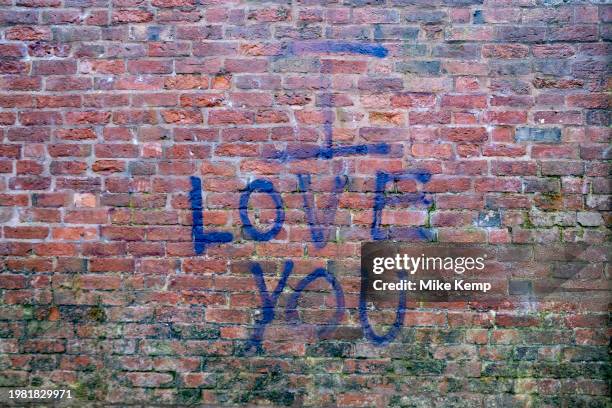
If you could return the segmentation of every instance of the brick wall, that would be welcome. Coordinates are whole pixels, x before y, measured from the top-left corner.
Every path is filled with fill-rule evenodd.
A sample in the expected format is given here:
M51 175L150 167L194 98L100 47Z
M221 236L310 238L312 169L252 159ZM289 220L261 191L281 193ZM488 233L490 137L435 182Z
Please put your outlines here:
M161 404L239 404L426 407L603 406L609 403L608 261L604 244L609 239L610 173L608 68L611 10L603 1L503 0L300 0L271 2L226 0L0 0L0 390L26 388L73 389L77 407L89 402ZM380 336L396 318L395 304L359 307L359 242L379 239L476 243L532 254L532 245L543 245L550 256L541 261L529 255L508 258L493 273L500 277L520 276L536 285L565 272L579 270L568 290L553 300L495 305L409 304L394 336L383 342L364 334L363 312ZM590 246L577 261L554 256L578 243Z

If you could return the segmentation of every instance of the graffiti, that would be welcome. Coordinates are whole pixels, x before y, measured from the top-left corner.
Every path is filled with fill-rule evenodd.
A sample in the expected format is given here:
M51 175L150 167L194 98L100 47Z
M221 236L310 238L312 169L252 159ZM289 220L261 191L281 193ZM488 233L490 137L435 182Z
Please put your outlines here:
M325 138L325 145L319 148L294 152L287 151L279 152L275 158L283 161L300 160L312 158L321 159L329 159L354 155L383 154L388 154L390 149L386 143L365 144L345 146L333 146L333 113L328 109L333 107L332 95L325 95L322 99L322 108L328 108L322 112L324 116L323 130ZM311 41L307 42L293 42L287 44L280 58L283 58L311 53L317 54L326 53L340 53L357 54L382 58L388 56L388 50L383 46L379 44L327 41Z
M233 238L233 234L226 232L204 232L202 189L200 178L191 176L190 179L192 188L189 196L192 213L192 236L194 244L194 249L197 254L203 253L207 244L232 242Z
M323 336L332 332L340 322L345 310L344 295L341 287L335 276L323 268L318 268L301 280L289 300L286 307L286 320L297 324L298 320L297 305L302 292L305 288L318 279L325 279L331 286L334 292L336 299L336 311L333 317L333 320L326 325L318 329L318 335Z
M331 41L304 41L302 42L294 42L287 44L283 54L284 57L308 53L314 53L318 54L325 53L340 53L357 54L371 56L379 58L385 58L389 52L384 46L374 43L351 42Z
M288 280L293 270L293 261L287 260L284 265L282 275L271 295L264 280L264 273L259 263L253 262L251 266L251 271L260 295L261 305L261 318L255 322L255 327L245 349L250 350L254 348L261 352L261 344L266 327L269 324L275 319L276 312L275 311L278 299L286 286ZM318 336L324 336L335 330L342 318L345 308L344 294L341 286L333 274L322 268L318 268L299 281L288 301L285 307L285 317L287 321L294 325L300 324L297 308L298 303L303 291L312 283L319 279L323 279L327 281L333 289L336 300L336 311L331 321L326 325L317 330Z
M373 213L373 220L371 228L371 235L373 240L380 240L389 238L384 231L380 229L382 218L382 212L385 206L399 204L419 203L429 206L432 201L423 193L416 193L412 194L408 193L388 197L385 193L388 182L396 182L402 180L412 179L426 184L431 178L431 174L424 171L419 172L395 173L377 172L376 181L376 195L374 200ZM428 241L432 238L429 230L420 227L415 230L417 236Z
M258 241L270 241L281 231L285 220L284 204L281 195L275 190L271 181L264 179L256 179L248 184L240 199L239 211L245 235L249 238ZM376 175L376 183L371 234L373 240L387 239L387 236L381 228L382 211L386 206L391 205L412 203L430 205L432 201L423 193L409 193L386 196L386 188L389 183L404 180L415 180L421 183L427 183L431 178L431 174L425 171L390 173L379 171ZM285 288L293 269L293 261L285 261L281 277L271 294L265 282L263 270L258 262L252 262L251 272L259 293L261 304L261 318L255 323L255 327L247 346L247 350L254 348L261 351L261 344L266 327L275 319L278 298ZM316 247L322 248L326 245L328 238L323 226L331 223L336 213L340 194L349 181L345 178L336 176L332 197L331 209L325 210L320 220L315 213L314 200L307 195L311 181L310 174L297 174L298 184L303 197L304 208L312 239ZM333 274L323 268L318 268L299 281L285 308L285 316L287 321L293 324L299 323L297 305L302 292L313 282L318 279L325 279L332 287L336 300L336 310L332 320L316 331L320 337L332 332L340 322L345 311L344 294L341 286ZM192 190L190 194L191 207L194 221L192 229L195 251L199 254L203 252L207 244L231 242L234 238L232 233L215 231L205 232L203 225L201 180L197 177L191 177ZM377 335L369 322L364 285L362 281L359 303L359 320L366 339L377 345L385 345L394 339L402 328L406 305L406 293L401 291L396 312L396 320L385 335ZM252 225L248 212L248 203L253 192L261 192L269 195L274 203L276 214L273 226L263 232ZM431 236L429 230L418 226L415 233L419 239L428 240Z
M402 290L399 294L399 298L398 305L396 309L396 315L394 323L385 335L378 335L370 325L368 317L368 310L366 302L366 287L368 283L366 280L362 279L361 284L359 302L359 320L365 337L374 344L380 346L385 345L392 341L399 333L403 325L406 308L406 290ZM400 280L405 279L405 271L399 271L398 275Z
M284 290L293 270L293 261L287 260L284 265L281 277L271 295L265 282L263 270L258 262L252 262L251 271L260 295L261 307L261 318L255 322L255 327L245 349L250 350L254 348L261 352L261 345L266 327L276 318L276 306L280 295ZM331 321L317 329L317 336L323 337L333 332L341 322L345 309L344 293L340 284L332 273L324 268L318 268L298 282L285 307L285 320L291 324L296 325L300 323L297 308L298 303L303 291L312 283L318 279L325 279L331 287L336 301L335 313ZM407 298L405 290L400 291L395 320L390 329L383 335L376 334L369 321L366 294L366 281L362 280L361 284L359 302L359 321L366 338L376 345L383 346L394 340L402 328L406 310ZM399 279L405 279L405 272L399 271Z
M261 301L261 313L262 317L256 322L255 327L246 348L248 351L253 347L260 351L261 343L266 326L274 320L275 316L275 310L276 304L280 295L286 286L287 280L292 272L293 268L293 262L287 260L284 265L282 276L271 295L268 290L264 278L264 273L259 263L254 262L251 267L251 271L259 292Z
M271 241L282 230L285 219L284 202L270 180L257 179L250 182L240 196L239 213L245 238L257 241ZM386 143L334 146L333 139L333 97L323 98L323 129L325 141L324 146L281 151L269 158L283 162L294 160L317 159L329 160L333 158L353 155L388 154L391 148ZM384 207L400 204L417 204L430 205L431 201L423 192L387 195L386 189L389 184L408 179L424 184L430 180L431 174L426 171L395 173L377 171L376 176L371 235L373 240L389 239L388 235L381 227ZM330 231L337 212L340 194L349 183L348 176L335 176L330 202L326 209L316 211L314 196L310 190L311 179L309 174L296 174L298 185L303 199L304 209L312 240L316 248L324 248L329 239ZM293 271L293 261L287 260L284 264L282 274L275 288L270 292L265 282L263 269L257 261L251 264L251 273L259 293L261 305L261 316L257 321L246 348L261 351L261 345L266 328L276 317L276 309L279 297L284 290ZM340 323L345 312L345 302L342 287L334 275L325 268L317 268L298 282L285 307L285 320L291 324L300 324L297 306L304 290L315 281L323 278L331 287L336 300L335 312L331 320L317 329L317 334L322 337L334 331ZM378 44L321 41L317 42L297 42L288 44L280 58L310 53L349 53L383 58L388 55L388 49ZM202 254L208 244L233 242L234 236L231 232L204 231L202 189L200 177L191 177L192 189L189 196L193 218L192 233L195 253ZM363 281L359 302L359 320L365 337L374 344L383 345L393 340L402 328L406 305L406 294L402 291L398 302L395 321L386 334L380 335L375 332L369 321ZM249 202L254 192L267 194L273 201L276 214L272 226L265 230L259 229L253 225L249 216ZM421 240L428 240L432 237L430 231L418 226L414 231L414 237Z
M332 202L328 209L322 211L323 215L322 220L319 220L315 213L314 199L309 200L307 196L307 192L310 188L310 175L298 174L298 184L303 196L303 201L308 223L310 228L311 236L315 246L322 249L326 244L329 233L329 228L325 229L323 225L329 225L334 220L337 210L339 199L339 195L348 183L348 178L337 176L334 180L335 185L331 195Z
M264 179L257 179L249 183L241 195L239 205L239 213L245 237L257 241L270 241L281 231L285 220L284 202L281 196L275 189L271 181ZM404 204L430 205L432 201L425 193L406 193L390 195L386 195L386 186L391 182L412 179L424 184L428 182L431 177L430 173L423 171L396 173L390 173L379 171L376 176L376 183L371 230L371 236L373 240L389 239L387 235L381 228L382 212L386 206ZM325 226L331 224L336 214L340 194L348 183L348 179L344 177L336 177L330 208L321 211L321 220L315 213L314 199L308 197L307 193L310 188L310 175L304 174L296 175L303 199L306 217L313 242L317 248L324 248L327 241ZM192 229L192 237L196 254L202 254L208 244L233 242L234 237L231 232L209 231L204 231L203 205L201 181L199 177L191 176L192 189L189 196L193 220ZM274 203L276 213L273 225L266 231L259 230L251 223L248 205L252 192L260 192L268 194ZM423 227L416 227L415 237L424 240L431 240L431 234L429 230Z
M312 149L301 149L294 151L287 150L275 153L271 158L284 162L296 160L313 159L324 159L328 160L337 157L343 157L357 155L380 154L387 154L391 151L389 145L385 143L373 144L367 144L331 147L331 137L325 136L328 141L328 145L323 147L319 147Z
M270 181L263 179L257 179L248 184L245 192L241 195L239 208L240 217L243 224L245 235L250 238L257 241L268 241L275 237L280 231L284 222L285 214L281 197L275 190L273 185ZM275 204L276 216L274 224L268 231L262 232L258 230L251 224L248 212L248 205L251 193L255 191L260 191L266 193L271 197Z

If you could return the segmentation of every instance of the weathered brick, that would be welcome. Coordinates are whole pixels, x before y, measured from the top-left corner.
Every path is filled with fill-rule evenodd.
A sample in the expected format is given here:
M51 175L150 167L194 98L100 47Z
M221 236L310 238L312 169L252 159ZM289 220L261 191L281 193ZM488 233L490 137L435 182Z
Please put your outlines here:
M163 0L0 0L0 225L0 386L7 388L69 384L76 405L205 406L267 405L272 406L608 406L608 302L606 267L610 221L610 117L607 84L611 7L594 3L526 0L363 0L279 2ZM505 296L464 303L416 302L411 295L398 315L397 296L360 303L359 244L378 239L474 244L487 254L486 275ZM280 278L288 267L287 285Z
M395 67L396 71L403 73L409 74L432 75L438 75L440 72L440 68L441 66L440 61L411 61L407 62L398 62Z
M149 11L138 9L122 9L120 10L113 11L112 16L112 21L118 23L122 24L135 23L143 23L151 21L153 18L153 14Z

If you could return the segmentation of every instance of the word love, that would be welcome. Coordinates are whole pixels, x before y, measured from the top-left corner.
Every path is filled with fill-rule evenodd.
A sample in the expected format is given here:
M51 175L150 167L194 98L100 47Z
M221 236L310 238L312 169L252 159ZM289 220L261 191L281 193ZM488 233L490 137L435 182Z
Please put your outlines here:
M239 214L245 237L257 241L269 241L276 237L282 229L285 219L285 213L283 200L280 194L276 191L272 182L266 179L255 179L249 183L240 196L239 205ZM385 239L386 235L381 228L382 211L388 205L415 203L428 205L432 202L423 192L388 196L385 192L386 186L390 183L408 179L412 179L422 183L427 183L432 176L426 171L399 173L390 173L379 171L376 175L376 183L371 230L371 236L373 240ZM339 177L335 178L331 208L323 210L324 216L317 215L314 206L314 199L310 192L310 175L296 174L303 199L304 208L312 239L316 247L323 248L327 241L322 225L328 224L335 218L339 197L347 182L347 178ZM194 176L190 178L192 188L189 196L193 219L192 230L192 237L194 244L194 249L197 254L202 254L207 246L211 244L232 242L234 238L232 232L212 231L204 231L202 184L200 178ZM249 201L253 192L265 193L271 198L275 208L275 217L273 225L266 230L255 227L251 221L249 214ZM428 238L427 232L422 229L418 229L424 239Z

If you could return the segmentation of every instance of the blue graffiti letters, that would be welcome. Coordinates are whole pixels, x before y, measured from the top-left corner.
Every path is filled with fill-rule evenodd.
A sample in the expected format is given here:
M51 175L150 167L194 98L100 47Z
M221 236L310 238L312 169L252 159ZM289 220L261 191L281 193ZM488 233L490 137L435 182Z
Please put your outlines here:
M297 160L312 158L329 160L335 157L374 154L386 154L390 151L390 147L384 143L347 146L333 146L334 98L334 93L325 93L320 95L323 118L323 131L325 138L325 145L318 148L293 152L287 150L278 153L276 158L282 161ZM346 54L355 54L379 58L384 58L389 54L389 50L380 44L374 43L335 41L297 41L286 44L282 54L277 58L289 58L305 54L337 53Z
M257 241L270 241L281 232L285 219L283 199L269 179L256 179L248 184L239 199L239 214L245 238ZM320 96L320 106L323 117L323 143L319 145L300 144L287 146L281 151L271 150L265 158L286 162L294 160L320 159L325 160L341 157L375 154L387 155L392 150L387 143L379 143L352 145L335 145L333 138L335 99L334 93L325 93ZM394 173L379 171L376 175L376 183L371 230L372 240L407 238L429 239L432 235L428 229L421 227L404 229L398 228L386 230L381 227L383 210L388 207L412 203L429 205L432 201L423 193L388 194L386 189L390 183L411 179L423 184L430 180L431 174L425 171ZM312 240L316 248L325 248L338 211L339 197L348 182L348 177L336 177L332 191L327 193L324 198L330 197L322 208L317 210L314 195L311 189L310 175L298 174L298 187L303 196L304 209ZM254 330L247 345L247 349L255 347L259 352L266 327L275 319L275 308L293 270L293 262L287 260L284 264L282 275L273 291L268 290L260 263L253 262L251 273L258 289L261 301L261 316L255 323ZM345 312L345 299L341 285L334 275L325 268L318 268L300 280L288 300L285 309L286 320L297 325L300 321L297 310L299 301L305 289L318 279L323 279L331 286L336 302L335 312L328 322L317 329L318 336L324 336L334 331L340 323ZM298 41L286 44L281 55L275 58L290 58L305 54L333 53L362 55L377 58L385 58L390 51L381 44L339 41ZM229 232L204 231L202 188L200 177L190 177L192 190L189 195L193 219L192 234L195 252L200 255L209 244L233 241L233 234ZM390 329L383 335L376 334L369 321L365 289L363 280L359 302L359 318L365 338L378 345L386 344L394 339L402 328L406 306L406 293L402 292L398 302L395 321ZM253 193L267 194L273 201L276 214L271 227L255 227L249 217L249 201L257 202Z
M261 351L261 345L266 328L275 318L275 309L280 296L287 284L288 279L292 273L294 264L289 260L285 262L282 274L280 279L272 293L270 293L265 282L264 273L259 263L253 262L251 266L251 271L260 295L261 305L261 318L257 320L252 334L246 346L246 350L254 348ZM300 298L304 290L313 282L318 279L325 279L332 287L336 301L336 310L333 319L326 325L318 329L318 336L324 336L330 333L335 329L342 319L343 314L345 310L345 303L344 296L341 285L334 276L324 268L319 268L300 280L288 301L285 310L286 320L296 325L299 321L297 307Z
M254 329L245 349L255 348L260 351L262 342L266 327L275 319L276 315L275 311L280 295L283 291L293 270L293 262L289 260L285 262L281 277L272 293L268 290L264 277L264 273L259 263L255 262L251 265L251 271L260 295L261 305L261 318L256 321ZM345 302L343 290L335 276L324 268L318 268L298 282L285 307L285 319L294 325L300 323L297 309L300 297L306 288L316 280L323 279L329 283L332 288L336 301L335 313L332 319L326 324L318 328L317 333L319 337L327 336L335 330L342 320L345 309ZM386 334L380 335L376 333L369 321L366 295L368 282L362 278L359 302L359 320L365 337L374 344L381 346L387 344L395 339L403 326L406 309L407 299L406 291L400 292L399 299L394 322ZM405 279L405 271L399 271L399 279Z
M255 327L247 346L247 350L253 347L260 349L266 326L274 320L275 316L275 308L279 297L286 285L287 281L293 270L293 261L286 261L283 269L282 276L271 295L268 290L264 278L264 273L259 263L254 262L251 266L251 271L259 292L261 301L261 307L262 317L256 322Z
M201 181L200 178L191 176L190 179L192 188L189 195L193 221L192 222L192 237L196 254L203 254L206 244L231 242L233 239L233 235L228 232L220 232L214 231L206 232L204 231L203 214L203 205Z
M264 179L256 179L250 183L240 197L239 212L246 237L258 241L268 241L275 237L282 229L285 218L285 214L282 197L275 189L271 181ZM385 207L394 205L415 203L425 205L431 205L431 199L425 194L421 192L415 193L387 194L386 189L389 183L412 179L420 183L426 183L431 179L431 174L425 171L421 171L398 173L390 173L379 171L376 175L376 182L371 231L371 236L373 240L389 239L388 232L381 228L382 214ZM337 211L339 195L348 182L347 177L336 177L331 199L326 209L315 211L314 199L309 198L310 182L310 175L297 174L298 184L303 196L304 209L314 245L318 248L324 248L329 238L330 226L334 219ZM203 224L203 209L201 180L197 177L190 177L192 188L189 195L193 219L192 234L195 252L200 255L208 244L231 242L233 238L232 232L204 231ZM253 192L267 193L273 201L276 213L273 225L266 231L259 230L252 223L249 217L248 210L249 201ZM420 226L409 231L404 231L400 238L415 238L427 240L432 239L432 233L427 229Z
M336 310L333 319L326 325L318 329L318 336L324 336L333 332L342 319L345 309L344 295L341 286L334 276L324 268L319 268L314 271L302 279L298 284L290 298L286 306L286 318L288 322L297 323L299 319L297 309L299 299L304 289L317 279L323 278L332 286L336 300Z
M245 234L250 238L257 241L268 241L275 237L281 231L285 217L285 213L283 207L282 198L274 188L273 184L269 180L261 179L257 179L248 184L246 191L240 196L240 217L243 224ZM248 210L248 205L251 195L254 191L258 191L266 193L271 197L274 202L276 211L276 216L274 224L269 230L263 232L254 227L249 219Z
M331 202L328 208L321 211L322 216L320 221L315 213L315 208L314 197L309 201L307 193L310 188L310 175L298 174L298 184L303 196L304 206L311 234L314 244L317 248L321 248L325 247L330 230L329 226L333 223L337 210L339 195L347 183L347 178L337 176L334 180L334 188L331 197Z
M390 205L414 203L419 203L427 205L431 204L431 200L422 193L406 193L399 195L395 195L387 196L385 190L388 183L402 180L413 179L421 183L425 183L429 181L431 177L430 173L424 171L401 173L388 173L378 171L376 178L376 194L374 199L373 212L373 219L371 229L371 235L373 240L379 240L388 239L387 233L380 228L382 217L382 212L386 205Z
M366 300L366 296L368 280L362 277L359 304L359 319L364 334L367 339L376 345L382 346L387 344L393 340L398 334L403 326L407 299L406 290L400 291L398 305L396 309L396 317L394 323L385 335L380 335L376 334L369 321ZM406 275L404 271L399 271L398 274L400 280L406 279Z

